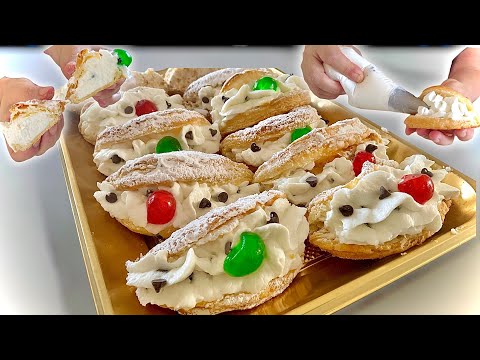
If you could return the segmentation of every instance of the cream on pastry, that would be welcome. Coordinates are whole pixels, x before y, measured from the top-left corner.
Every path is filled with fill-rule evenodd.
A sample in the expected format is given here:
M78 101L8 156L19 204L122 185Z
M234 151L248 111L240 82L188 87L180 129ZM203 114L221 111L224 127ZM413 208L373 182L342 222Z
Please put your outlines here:
M211 210L225 205L247 195L258 193L259 189L258 184L249 184L253 176L252 172L243 164L236 163L221 155L200 153L195 151L178 151L162 154L149 154L135 160L131 160L101 183L97 183L99 190L94 195L103 208L113 217L132 231L147 235L160 235L166 239L172 232Z
M268 191L243 198L222 208L215 209L172 234L169 238L152 249L147 254L135 261L127 261L127 285L137 287L136 294L142 305L152 304L178 311L183 314L215 314L228 311L253 308L282 293L289 285L302 267L305 247L304 242L308 234L308 224L304 215L305 209L291 205L282 193L277 191Z
M310 104L309 88L303 79L294 75L284 74L280 75L264 70L258 69L256 70L246 70L231 77L225 82L219 94L211 100L212 109L211 114L212 120L219 123L220 132L225 135L247 127L252 126L269 117L285 113L297 107Z
M118 170L126 161L138 158L146 154L180 150L193 150L208 153L215 153L219 151L220 133L216 124L212 124L198 112L177 108L146 114L130 120L124 124L107 128L98 135L94 152L94 161L99 171L107 176Z
M134 118L149 113L174 108L183 108L183 101L180 95L168 96L166 92L162 89L143 87L136 87L121 94L121 99L113 104L103 108L96 102L92 103L90 106L83 108L80 117L79 128L80 132L87 141L94 145L99 133L107 127L121 125Z
M310 242L324 250L342 258L359 259L379 258L404 251L413 246L421 243L440 230L445 216L451 204L450 198L458 196L460 190L443 182L447 173L445 169L432 170L434 162L421 155L413 155L401 162L398 168L370 164L366 164L361 175L350 183L323 193L312 200L309 206L309 222L311 226Z

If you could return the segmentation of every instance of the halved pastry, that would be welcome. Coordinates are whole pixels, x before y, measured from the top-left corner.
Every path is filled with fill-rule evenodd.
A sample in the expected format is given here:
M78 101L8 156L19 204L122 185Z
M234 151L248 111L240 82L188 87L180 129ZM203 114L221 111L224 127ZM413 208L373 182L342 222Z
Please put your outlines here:
M120 87L120 92L124 92L130 89L141 86L145 87L165 89L167 92L168 86L163 78L165 74L160 71L156 71L152 68L148 68L145 72L131 71L130 75Z
M121 49L116 49L112 51L102 49L98 51L84 49L77 54L75 73L70 78L67 86L66 99L76 104L81 102L93 96L99 92L113 85L120 80L128 76L128 71L127 67L131 62L131 56L125 51Z
M290 204L283 193L276 191L269 191L243 198L225 207L215 209L172 234L170 238L155 247L137 261L127 261L126 266L128 271L127 285L137 287L136 294L142 305L153 304L178 311L183 314L214 314L234 310L250 309L261 304L283 292L291 283L302 267L305 247L304 242L308 234L308 224L304 215L306 209Z
M147 154L160 153L183 150L193 150L208 153L215 153L219 151L220 135L217 125L210 122L197 112L179 108L155 112L132 119L124 124L107 128L99 134L95 145L94 156L94 161L99 171L105 175L109 175L116 171L129 160L135 159Z
M470 100L454 90L444 86L433 86L424 90L420 96L429 107L419 106L417 114L408 116L405 120L405 124L411 128L418 128L442 130L451 130L480 127L480 117L474 108Z
M168 94L178 94L182 95L190 84L194 81L201 77L215 71L220 69L218 68L168 68L165 73L164 78L165 82L168 87Z
M224 138L220 146L222 154L237 162L242 162L250 166L257 167L271 158L273 154L284 149L292 142L315 128L320 128L325 126L326 124L318 114L316 109L308 105L296 108L286 114L277 115L264 120L253 126L233 133Z
M431 169L434 162L421 155L413 155L401 162L398 168L369 164L365 164L361 175L347 184L322 193L312 200L308 208L310 228L310 243L338 257L350 259L376 259L403 252L414 246L422 243L441 229L445 216L451 205L451 198L458 196L459 189L442 182L447 173L445 169L435 170Z
M227 80L222 87L220 93L211 100L212 111L211 112L212 120L219 123L220 132L224 135L252 126L269 117L286 113L299 106L308 105L311 101L309 89L304 80L298 76L286 74L279 74L260 69L250 69L234 75Z
M221 155L201 153L196 151L178 151L168 153L146 155L135 160L131 160L101 183L97 183L99 190L93 195L96 199L109 214L132 231L146 235L159 235L165 238L178 229L214 208L221 207L247 195L259 192L258 184L250 184L253 174L246 165L236 163Z
M288 198L292 203L305 206L315 196L323 191L348 182L361 172L362 165L365 161L376 162L389 161L386 152L386 146L379 134L365 125L357 118L337 122L330 126L313 130L295 141L282 150L276 153L259 167L255 173L254 182L261 183L263 187L277 189L286 193Z
M212 110L211 103L212 98L218 94L226 80L227 80L233 75L243 71L243 68L225 68L210 73L194 81L188 86L183 95L184 102L186 107L199 112L208 117L210 116L210 111Z
M84 107L80 116L79 128L80 132L89 143L94 144L99 133L106 128L112 126L121 125L134 118L146 114L172 108L183 108L183 100L180 95L169 96L163 89L144 87L136 87L121 94L121 99L115 103L104 108L100 106L96 101Z

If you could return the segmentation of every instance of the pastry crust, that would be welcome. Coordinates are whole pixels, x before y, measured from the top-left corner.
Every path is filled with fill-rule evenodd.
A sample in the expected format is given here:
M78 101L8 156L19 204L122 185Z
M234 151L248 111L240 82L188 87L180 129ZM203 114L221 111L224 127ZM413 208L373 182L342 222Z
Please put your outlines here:
M120 79L124 78L123 72L117 67L114 78L107 84L106 84L87 95L80 98L76 95L76 90L78 86L79 79L83 76L85 71L84 64L89 60L93 58L99 58L103 55L99 52L93 51L86 49L84 49L78 53L76 60L76 68L74 73L71 77L68 82L68 86L66 95L66 99L70 101L75 104L79 103L93 96L99 92L117 83Z
M169 95L178 94L182 95L190 84L194 81L203 76L214 71L219 70L219 68L169 68L165 73L164 80L167 85Z
M205 183L209 185L217 185L230 184L239 185L245 182L251 182L253 174L246 165L234 162L223 156L215 154L210 154L193 151L178 151L174 152L157 154L149 154L137 159L129 161L121 168L116 172L109 176L105 181L110 182L118 191L132 191L137 190L143 187L156 186L170 186L175 182L194 182Z
M425 228L421 233L413 235L401 235L383 244L375 245L343 244L336 238L334 233L330 232L324 225L324 220L327 213L330 209L330 204L336 191L343 188L347 188L351 189L355 187L360 179L369 173L377 169L379 165L374 165L370 163L365 163L361 174L356 178L345 185L336 187L319 194L308 204L307 216L310 226L309 242L324 251L328 252L337 257L355 260L380 259L390 255L397 254L405 251L416 245L419 245L436 233ZM444 200L438 204L438 209L443 223L446 215L452 203L452 200Z
M443 118L421 115L411 115L406 118L404 122L407 127L414 128L432 129L441 130L451 130L471 128L475 128L480 126L480 117L477 113L473 120L454 120L450 118ZM433 86L424 90L420 96L421 99L430 92L433 91L443 97L453 96L458 98L460 102L464 103L469 111L474 111L474 107L470 100L454 90L444 86Z
M210 122L203 116L197 112L179 108L164 110L146 114L128 121L127 123L121 125L109 127L102 131L98 136L95 145L94 155L103 149L108 148L115 144L132 141L138 139L146 141L153 135L160 134L170 131L177 128L180 129L187 125L198 125L209 126Z
M24 151L32 147L41 137L45 133L60 120L67 102L62 100L31 100L23 102L19 102L11 106L10 111L10 122L1 123L1 129L10 148L15 152ZM47 114L48 122L40 124L31 118L42 113Z
M283 150L276 153L267 161L260 166L255 173L253 182L260 183L280 177L282 174L304 167L313 162L315 163L316 167L322 167L327 163L340 156L353 156L356 145L369 141L382 142L381 136L376 132L362 123L358 118L354 118L337 122L327 127L314 129L310 132L289 145Z
M296 108L285 114L277 115L264 120L260 122L252 127L241 130L231 134L224 138L220 145L220 150L223 155L235 161L235 154L233 154L232 149L246 149L253 143L259 143L269 141L275 141L295 129L305 127L321 119L316 109L308 105Z
M239 89L243 85L257 80L265 76L274 75L270 70L261 68L262 69L247 69L232 76L228 80L224 82L220 92L224 93L232 89Z
M137 87L142 86L146 87L159 88L167 90L167 85L164 79L164 77L166 70L160 71L156 71L152 68L149 68L144 72L131 71L131 75L127 79L120 88L120 91L125 91L129 89Z

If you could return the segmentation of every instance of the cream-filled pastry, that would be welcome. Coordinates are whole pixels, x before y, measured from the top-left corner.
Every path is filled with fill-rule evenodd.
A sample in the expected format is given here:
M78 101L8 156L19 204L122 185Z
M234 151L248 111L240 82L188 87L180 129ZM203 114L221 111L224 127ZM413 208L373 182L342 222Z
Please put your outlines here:
M215 153L219 151L220 133L216 124L212 124L198 112L177 108L146 114L130 120L124 124L107 128L99 134L95 145L94 156L94 161L99 171L107 176L118 170L126 161L138 158L148 154L184 150L191 150L208 153Z
M292 142L315 128L320 128L325 126L326 124L318 114L316 109L310 106L303 106L294 109L286 114L277 115L264 120L253 126L233 133L224 138L221 144L221 153L226 156L235 161L244 163L250 166L257 167L272 157L273 154L284 149Z
M314 129L275 154L255 171L254 182L260 183L265 188L277 189L286 193L288 198L292 203L305 206L314 197L322 191L347 183L360 173L362 164L366 161L378 163L391 162L388 158L384 141L379 134L365 125L357 118L337 122L327 127Z
M448 172L443 169L433 170L434 162L421 155L414 155L407 158L396 168L384 165L365 164L361 175L345 185L321 193L311 201L308 207L310 228L309 242L321 249L339 257L351 259L375 259L406 251L410 248L423 242L441 229L445 216L451 205L451 199L458 196L460 190L443 182Z
M115 103L103 108L96 102L91 103L90 105L83 108L80 117L79 128L80 132L87 141L94 145L99 133L108 127L121 125L136 117L156 111L160 111L172 108L184 108L182 96L178 95L169 96L163 89L143 87L137 87L128 90L121 94L120 100Z
M416 115L410 115L405 120L405 124L411 128L418 128L442 130L451 130L480 127L480 118L478 114L475 110L470 100L459 93L445 86L433 86L424 90L420 96L428 107L420 106Z
M146 71L142 72L134 71L130 71L130 75L124 82L121 86L119 91L122 93L130 89L141 86L145 87L165 89L167 92L168 86L164 79L165 71L156 71L152 68L148 68Z
M291 283L302 267L305 247L304 242L308 234L308 223L305 217L305 209L290 204L283 193L276 191L269 191L243 198L227 206L215 209L172 234L170 238L159 244L139 259L135 261L127 261L127 285L137 287L136 294L142 305L152 304L175 310L183 314L214 314L234 310L250 309L261 304L283 292Z
M170 94L178 94L183 95L189 85L196 80L212 72L219 70L219 68L168 68L165 73L164 76L165 83L167 84L167 92Z
M77 54L75 71L68 81L66 99L76 104L81 102L93 96L103 90L113 85L122 79L126 78L129 74L127 68L130 64L132 60L130 55L125 51L121 49L116 49L112 51L102 49L98 51L84 49Z
M246 165L234 162L220 155L202 153L195 151L178 151L166 153L145 155L137 159L128 161L117 171L98 184L99 191L95 192L94 197L109 214L132 231L147 235L159 235L165 238L175 231L202 215L215 208L227 205L242 197L260 192L258 184L250 184L253 174Z
M251 69L243 71L232 76L225 82L220 91L211 101L211 117L214 122L218 122L220 130L224 135L252 126L263 120L273 116L286 113L297 107L309 104L311 100L308 86L303 79L295 75L283 74L278 74L261 69Z

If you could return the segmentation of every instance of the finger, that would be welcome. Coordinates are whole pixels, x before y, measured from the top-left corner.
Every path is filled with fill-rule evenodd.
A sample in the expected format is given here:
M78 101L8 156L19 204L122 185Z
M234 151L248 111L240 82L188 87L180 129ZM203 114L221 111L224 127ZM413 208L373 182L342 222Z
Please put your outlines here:
M330 46L326 46L321 49L323 50L318 53L323 62L330 65L336 70L351 80L357 82L363 81L364 75L362 69L357 65L350 61L343 53L338 46L334 45Z
M416 129L407 127L405 129L405 133L406 135L410 135L416 132Z
M431 140L438 145L444 146L452 144L454 140L454 138L453 134L445 134L440 131L436 130L432 130L429 134L429 139Z
M65 66L63 70L63 72L66 78L68 79L72 76L75 71L76 67L76 61L69 61Z
M332 99L344 93L343 89L339 83L329 78L324 71L323 64L315 57L310 54L306 50L301 66L304 77L312 92L319 97ZM326 93L330 94L327 98Z
M458 137L460 141L467 141L472 139L474 135L474 129L463 129L459 130L455 130L454 132L457 137Z
M8 144L6 141L6 143L7 149L12 159L17 162L22 162L27 160L35 156L39 150L41 140L38 140L33 146L28 149L24 151L22 151L14 152Z
M422 137L426 139L430 139L429 136L429 134L431 130L427 129L416 129L417 134Z
M54 146L57 141L59 138L64 125L63 119L63 115L61 119L61 120L42 136L39 150L36 154L36 156L40 156L44 154L47 150Z
M37 90L36 88L33 92L36 92L36 95L32 97L32 99L45 100L50 100L53 98L55 90L54 91L54 87L50 86L43 87L39 86L37 86Z

